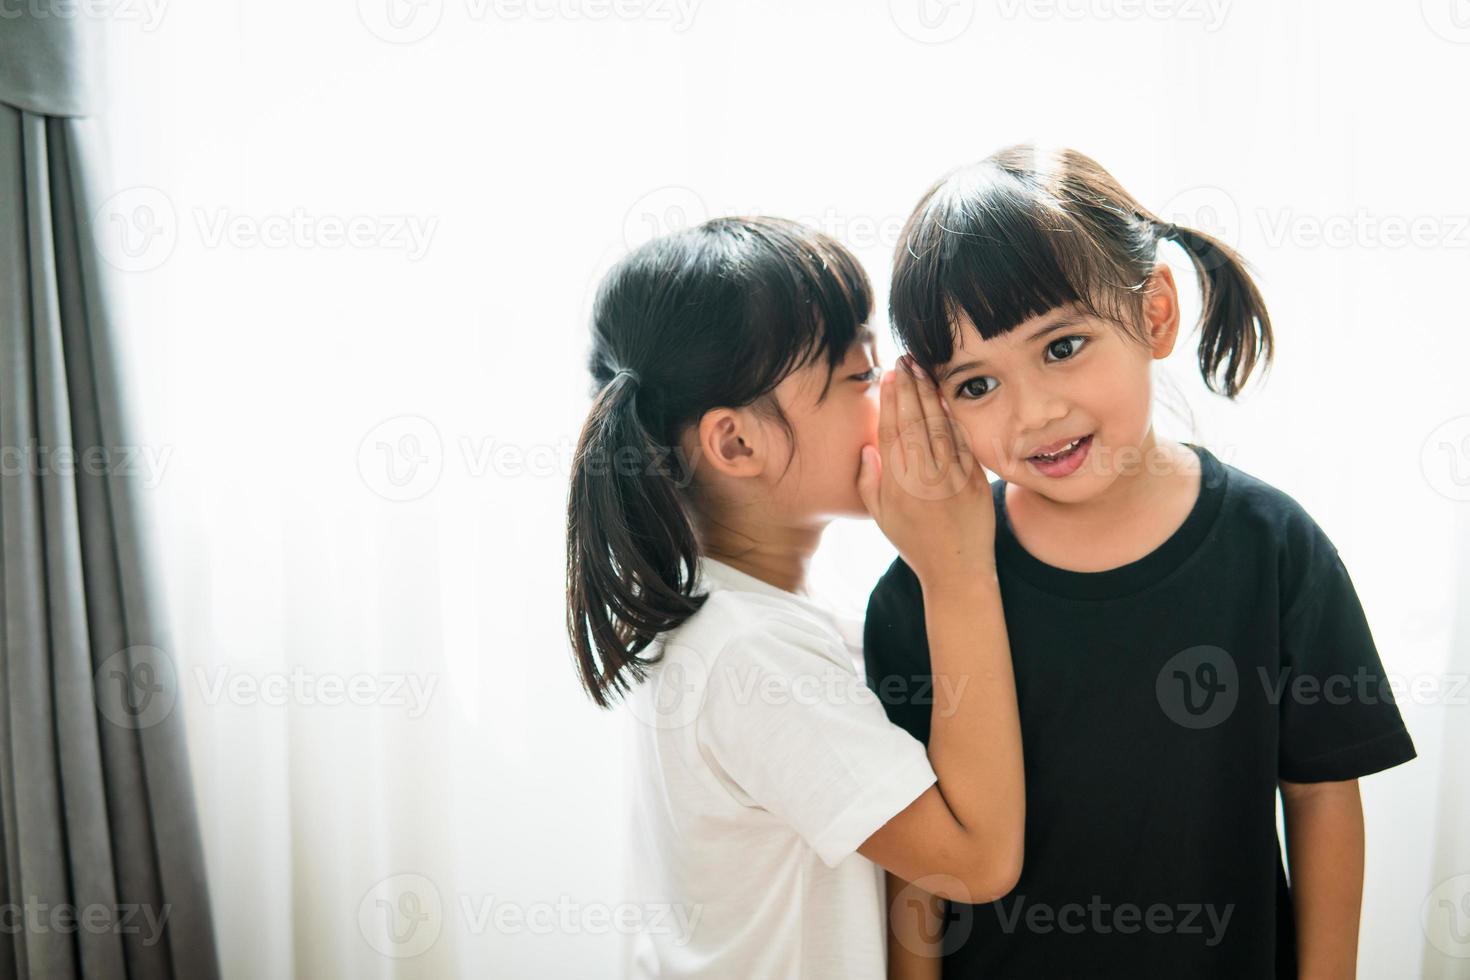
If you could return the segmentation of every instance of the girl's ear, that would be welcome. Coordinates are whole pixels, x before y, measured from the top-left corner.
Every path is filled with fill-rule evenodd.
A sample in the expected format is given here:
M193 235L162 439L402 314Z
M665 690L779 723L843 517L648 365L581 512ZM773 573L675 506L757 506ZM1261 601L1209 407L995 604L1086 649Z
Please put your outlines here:
M701 457L701 464L721 475L733 478L745 478L759 475L765 465L763 436L757 421L748 409L716 408L706 412L698 424L698 447Z
M1144 320L1150 336L1154 359L1163 359L1169 355L1177 340L1180 318L1177 290L1172 270L1167 264L1161 262L1156 266L1145 284L1143 306Z

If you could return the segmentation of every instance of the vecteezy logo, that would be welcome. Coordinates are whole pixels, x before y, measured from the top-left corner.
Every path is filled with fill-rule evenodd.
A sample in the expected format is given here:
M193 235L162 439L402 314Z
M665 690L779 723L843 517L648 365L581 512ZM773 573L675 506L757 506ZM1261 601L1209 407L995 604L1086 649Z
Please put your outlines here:
M384 41L395 44L409 44L424 39L436 29L443 15L443 0L357 0L358 18L373 35Z
M394 958L407 958L420 955L432 947L439 937L443 925L442 900L434 883L422 875L405 873L391 876L376 883L364 896L359 905L358 921L361 934L371 947L382 955Z
M903 425L891 446L887 458L880 457L881 466L893 474L895 483L902 489L919 499L935 501L951 498L963 492L973 492L974 482L972 476L980 465L973 452L967 431L951 418L946 416L938 419L918 419ZM938 446L926 454L923 447L933 445L937 439Z
M661 660L652 668L649 677L628 693L625 703L629 714L651 728L669 730L681 729L695 722L703 709L709 679L709 666L690 651L685 652L675 646L663 649Z
M155 187L139 186L122 190L108 197L92 214L91 228L94 245L105 262L125 272L141 272L159 268L171 255L178 241L178 221L173 204L167 194Z
M1470 43L1470 0L1421 0L1421 13L1426 24L1437 36L1453 43Z
M1233 712L1240 694L1236 665L1228 652L1219 647L1203 645L1187 649L1172 656L1159 671L1156 681L1156 697L1166 716L1180 726L1192 729L1211 728L1227 719Z
M889 919L909 926L895 931L900 941L909 952L920 955L932 955L937 950L941 956L952 953L965 943L973 930L976 906L966 901L953 900L942 903L939 918L929 915L933 895L944 888L946 894L969 896L962 882L949 875L931 874L905 884L889 903Z
M1421 907L1421 922L1426 938L1438 950L1448 956L1456 958L1470 958L1470 874L1461 874L1444 880L1430 892Z
M1447 420L1432 431L1421 448L1421 470L1426 480L1435 491L1443 496L1455 501L1470 501L1470 414Z
M975 0L889 0L890 17L901 32L913 40L927 44L941 44L957 38L969 28L975 16Z
M387 500L401 502L418 499L429 493L437 484L443 469L443 444L437 429L428 419L413 414L387 419L372 429L361 441L358 452L358 467L360 476L369 489Z
M1201 185L1177 192L1156 214L1165 221L1204 233L1233 249L1238 246L1241 233L1241 220L1239 208L1232 196L1221 188L1210 185ZM1224 256L1215 254L1211 253L1195 257L1208 269L1224 263Z
M688 187L669 185L649 192L634 202L625 215L623 229L624 244L631 249L659 236L693 227L704 222L708 216L708 208L698 193Z
M177 698L177 678L172 659L160 648L147 645L139 645L126 648L106 658L94 672L94 702L99 713L118 727L137 730L150 727L165 719L171 713Z

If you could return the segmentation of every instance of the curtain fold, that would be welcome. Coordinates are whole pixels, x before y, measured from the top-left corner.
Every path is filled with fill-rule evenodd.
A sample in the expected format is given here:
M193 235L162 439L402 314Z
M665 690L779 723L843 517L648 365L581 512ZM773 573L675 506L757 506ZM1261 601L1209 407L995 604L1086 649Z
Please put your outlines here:
M32 16L7 22L0 38L0 453L0 808L0 865L5 901L0 917L0 978L216 978L219 969L179 699L179 679L153 560L118 343L120 334L90 219L98 207L96 120L87 116L95 28L82 19Z

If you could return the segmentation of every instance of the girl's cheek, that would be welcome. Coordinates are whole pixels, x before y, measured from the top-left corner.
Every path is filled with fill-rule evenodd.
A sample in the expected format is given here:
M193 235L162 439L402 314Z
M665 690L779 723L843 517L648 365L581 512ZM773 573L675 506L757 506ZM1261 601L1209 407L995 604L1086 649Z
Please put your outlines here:
M989 432L961 422L960 425L967 440L972 454L984 467L994 472L996 471L996 441L993 435Z

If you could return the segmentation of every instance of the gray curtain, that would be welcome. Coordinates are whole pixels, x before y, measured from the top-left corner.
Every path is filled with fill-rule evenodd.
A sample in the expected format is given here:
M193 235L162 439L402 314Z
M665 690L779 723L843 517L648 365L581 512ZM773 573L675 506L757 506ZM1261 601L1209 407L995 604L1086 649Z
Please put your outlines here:
M109 267L100 260L89 223L99 204L97 89L100 21L61 4L12 4L0 22L0 451L0 819L0 888L0 978L168 978L211 980L219 971L180 710L179 685L149 547L118 352L127 335L106 298Z

